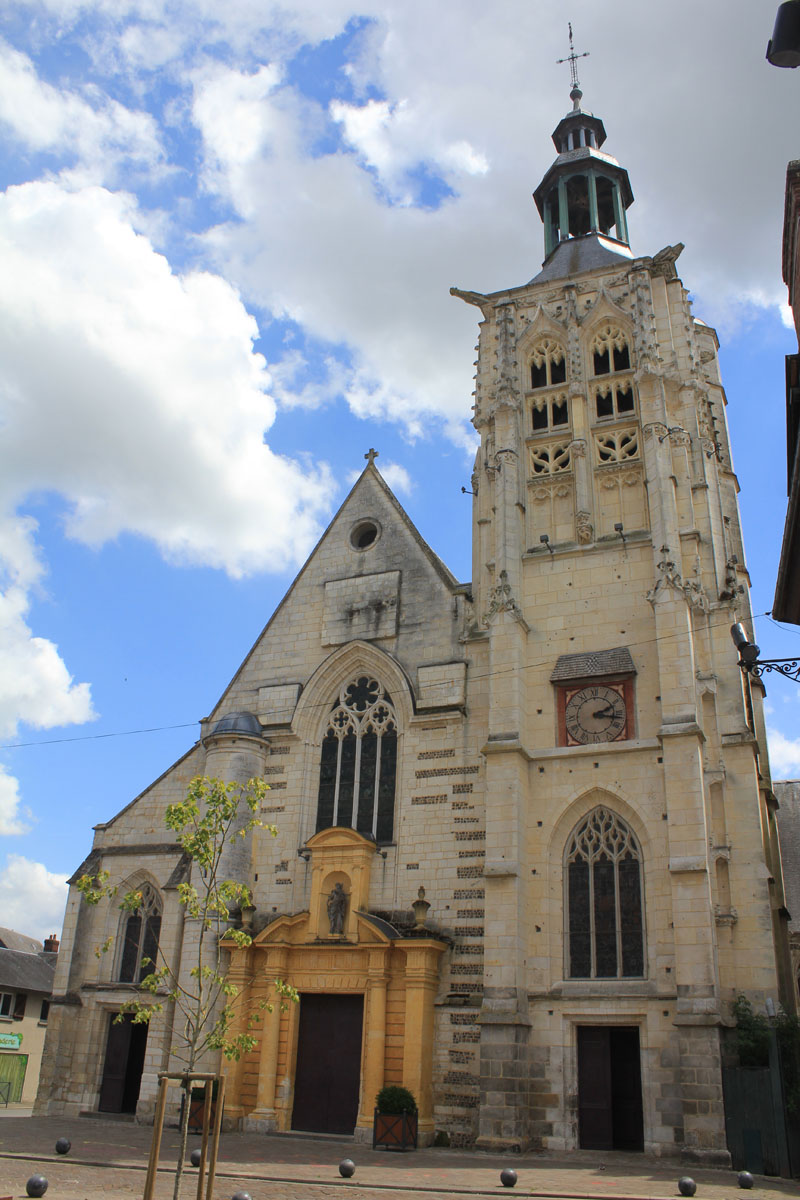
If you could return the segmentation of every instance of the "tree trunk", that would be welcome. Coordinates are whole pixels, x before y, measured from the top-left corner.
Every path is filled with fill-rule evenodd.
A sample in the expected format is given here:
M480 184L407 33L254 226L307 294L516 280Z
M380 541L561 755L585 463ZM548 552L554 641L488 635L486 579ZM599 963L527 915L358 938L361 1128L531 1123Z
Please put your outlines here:
M173 1200L180 1200L180 1193L182 1176L185 1164L191 1099L191 1080L187 1075L182 1082L182 1087L184 1095L181 1118L180 1131L180 1146L178 1160L176 1168L173 1195Z

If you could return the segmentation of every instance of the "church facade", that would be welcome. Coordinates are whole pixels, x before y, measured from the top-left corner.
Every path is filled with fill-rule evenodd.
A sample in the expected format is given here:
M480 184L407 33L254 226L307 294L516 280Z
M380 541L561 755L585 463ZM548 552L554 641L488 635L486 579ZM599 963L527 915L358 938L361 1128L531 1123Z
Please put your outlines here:
M130 1110L152 1114L158 1072L170 1069L171 1015L166 1011L143 1030L111 1020L136 985L138 961L153 939L176 964L197 935L184 919L176 888L189 868L164 832L163 811L197 774L270 783L262 817L278 825L277 840L256 832L230 849L229 871L252 887L254 908L238 917L255 936L250 948L231 952L230 976L257 1005L278 977L298 988L300 1003L267 1018L256 1048L227 1070L228 1118L251 1130L311 1129L371 1136L374 1095L384 1083L405 1084L418 1099L421 1139L492 1148L617 1148L727 1162L720 1041L737 994L794 1008L777 839L758 681L742 677L728 632L732 621L749 621L748 586L714 331L695 318L675 265L681 246L637 258L629 247L625 212L633 199L627 172L603 150L604 123L583 109L579 88L553 136L558 156L534 196L545 227L545 263L533 281L491 295L452 289L478 311L472 581L460 584L424 542L381 477L373 457L186 755L97 833L83 870L106 869L123 888L141 886L145 903L135 928L122 927L114 903L90 909L70 890L37 1111ZM92 949L114 936L117 949L98 959Z

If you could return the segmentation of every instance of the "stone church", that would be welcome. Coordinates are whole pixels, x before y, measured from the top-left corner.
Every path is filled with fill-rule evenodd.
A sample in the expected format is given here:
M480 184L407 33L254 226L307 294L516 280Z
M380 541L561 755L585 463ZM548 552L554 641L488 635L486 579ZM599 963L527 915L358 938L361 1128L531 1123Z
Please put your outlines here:
M296 987L301 1002L267 1018L257 1048L227 1070L227 1118L253 1130L316 1130L370 1137L375 1094L384 1083L404 1084L418 1099L421 1140L500 1149L622 1149L727 1162L720 1041L740 991L756 1006L794 1006L760 682L743 678L728 631L733 621L749 622L748 585L714 331L694 316L676 267L681 245L637 257L630 248L625 212L634 200L627 172L605 150L604 122L583 108L578 84L553 135L557 156L533 195L544 225L545 261L532 281L491 294L452 289L476 310L480 331L473 421L481 440L473 471L473 580L460 583L421 537L380 475L374 455L184 757L113 818L99 825L83 871L107 870L122 889L141 888L142 911L122 918L114 901L91 910L70 890L37 1111L70 1114L85 1110L152 1112L158 1072L170 1069L171 1015L166 1011L148 1027L111 1022L140 979L141 957L157 944L172 964L197 934L184 920L176 889L188 866L164 829L163 812L198 774L270 783L262 817L279 827L276 841L257 830L232 851L227 869L252 886L254 910L232 915L255 934L251 948L231 952L230 974L256 1005L279 977ZM108 936L116 948L98 959L92 950Z

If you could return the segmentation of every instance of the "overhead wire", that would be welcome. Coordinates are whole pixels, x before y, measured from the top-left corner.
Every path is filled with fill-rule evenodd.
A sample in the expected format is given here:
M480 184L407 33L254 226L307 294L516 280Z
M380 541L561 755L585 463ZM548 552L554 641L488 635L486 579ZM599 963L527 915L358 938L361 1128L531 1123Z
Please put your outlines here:
M198 720L184 723L136 729L32 741L11 743L0 745L0 751L49 745L61 744L131 736L196 727ZM470 681L474 682L510 673L517 669L513 665L490 671L470 674ZM628 643L628 648L639 648L678 637L679 633L671 633ZM766 616L773 624L779 625L771 616L771 609L762 613L752 614L752 621ZM524 664L523 670L532 670L545 664L547 660L543 658L537 662ZM725 622L709 622L708 629L713 630L729 622L727 617ZM325 710L328 706L326 702L311 707Z

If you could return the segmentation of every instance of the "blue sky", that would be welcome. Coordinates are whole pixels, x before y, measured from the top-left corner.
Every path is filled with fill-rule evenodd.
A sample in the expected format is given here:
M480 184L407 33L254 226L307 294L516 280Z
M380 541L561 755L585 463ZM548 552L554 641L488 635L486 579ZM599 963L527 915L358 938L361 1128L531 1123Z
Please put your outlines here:
M470 573L470 503L465 496L475 441L469 422L476 313L449 296L450 285L489 291L526 282L542 262L542 229L530 195L555 155L549 135L569 105L565 17L558 0L507 0L501 11L474 0L302 0L295 4L185 0L9 0L0 19L0 241L5 265L0 282L0 901L3 922L38 935L60 926L66 877L90 848L92 823L109 818L184 751L361 468L368 447L423 534L462 580ZM785 507L783 355L796 349L779 271L785 162L797 155L798 76L763 61L776 4L750 4L732 21L723 0L649 7L631 0L572 5L584 100L606 123L608 150L629 170L636 200L628 216L633 250L645 254L684 241L678 269L701 317L718 329L756 614L770 610ZM800 688L780 680L768 688L774 775L800 774ZM800 631L757 618L757 636L766 655L800 651Z

